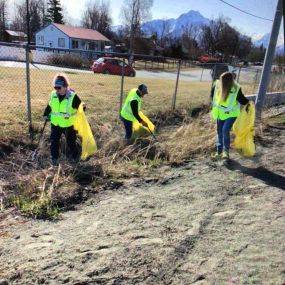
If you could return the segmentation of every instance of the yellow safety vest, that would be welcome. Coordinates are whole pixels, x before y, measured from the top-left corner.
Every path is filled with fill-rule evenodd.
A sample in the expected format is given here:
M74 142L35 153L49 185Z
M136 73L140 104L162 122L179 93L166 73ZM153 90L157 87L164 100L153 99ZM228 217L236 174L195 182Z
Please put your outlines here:
M134 122L138 120L134 117L131 106L130 102L134 100L138 101L138 112L140 112L141 106L141 97L137 94L137 90L138 89L134 88L129 93L122 108L121 112L121 116L125 119Z
M220 81L216 80L214 84L215 88L212 105L212 115L215 120L219 119L221 120L225 120L232 117L238 117L240 114L240 105L238 101L237 100L237 96L241 87L236 81L233 85L225 102L222 101L221 94L221 88Z
M76 94L72 91L68 90L63 100L60 102L57 95L56 91L52 91L49 103L49 105L51 108L51 123L56 126L58 126L64 128L69 127L73 125L76 117L76 109L72 108L72 103L73 99Z

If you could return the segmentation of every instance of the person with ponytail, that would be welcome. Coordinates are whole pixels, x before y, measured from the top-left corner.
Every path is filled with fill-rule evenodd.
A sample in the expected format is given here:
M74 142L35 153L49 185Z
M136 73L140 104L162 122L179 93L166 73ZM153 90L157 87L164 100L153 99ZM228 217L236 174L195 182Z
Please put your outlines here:
M242 91L241 87L234 79L234 74L230 72L224 72L220 77L220 79L214 82L213 87L211 91L212 107L212 114L213 118L217 123L217 150L212 157L217 160L220 157L225 160L229 159L230 141L230 132L234 123L236 119L240 114L241 105L245 106L249 104L249 100L245 97Z

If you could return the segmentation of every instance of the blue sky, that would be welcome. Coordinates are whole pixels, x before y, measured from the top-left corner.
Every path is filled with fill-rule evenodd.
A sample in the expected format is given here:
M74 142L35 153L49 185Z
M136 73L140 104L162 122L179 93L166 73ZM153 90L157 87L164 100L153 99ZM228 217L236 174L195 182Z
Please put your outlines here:
M152 10L152 19L177 18L182 14L192 10L198 11L205 17L212 19L216 18L222 15L230 19L230 23L243 33L254 38L258 38L259 36L271 32L272 22L261 20L242 13L232 8L218 0L154 0L154 4ZM273 19L275 11L277 0L224 0L242 9L265 18ZM61 2L67 11L69 17L73 23L79 23L82 13L87 2L92 1L93 0L61 0ZM123 0L109 0L111 8L112 16L114 25L120 25L120 12ZM14 3L20 0L9 0L10 7L13 11Z
M218 0L154 0L154 4L152 10L152 19L172 18L176 18L183 13L187 12L190 10L197 10L204 16L211 19L217 18L220 15L230 18L231 24L236 27L240 31L250 36L257 37L265 34L271 31L272 23L273 22L261 20L242 13L230 7ZM249 12L266 18L273 19L275 11L277 0L225 0L229 3ZM61 2L66 8L70 17L79 19L85 6L85 4L91 0L61 0ZM110 4L112 13L113 21L115 25L120 24L120 12L123 0L110 0Z

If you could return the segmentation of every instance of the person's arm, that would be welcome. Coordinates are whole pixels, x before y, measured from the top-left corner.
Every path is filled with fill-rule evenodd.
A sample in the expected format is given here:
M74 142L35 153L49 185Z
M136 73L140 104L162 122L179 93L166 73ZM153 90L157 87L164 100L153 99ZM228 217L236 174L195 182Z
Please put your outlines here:
M130 107L131 105L132 112L135 118L141 123L143 121L139 115L138 112L138 101L136 100L134 100L130 102Z
M81 104L81 99L77 96L79 95L75 94L72 102L72 108L74 109L78 109L80 104Z
M48 105L47 105L44 112L43 116L46 117L49 115L50 115L51 111L52 111L50 106Z
M237 96L237 101L242 105L246 105L250 102L249 101L244 95L241 89L240 87L240 89Z

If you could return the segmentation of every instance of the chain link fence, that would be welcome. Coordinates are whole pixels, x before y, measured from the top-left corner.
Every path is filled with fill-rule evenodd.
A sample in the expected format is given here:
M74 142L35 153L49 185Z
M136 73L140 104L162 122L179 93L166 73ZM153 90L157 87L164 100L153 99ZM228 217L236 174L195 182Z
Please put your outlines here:
M0 112L1 116L0 131L1 136L17 134L21 135L34 127L38 127L42 122L42 115L50 97L50 93L53 89L52 81L56 73L65 73L71 82L70 86L87 105L87 116L91 123L95 122L103 124L120 124L119 113L123 101L129 90L143 83L148 86L149 94L144 99L142 108L145 114L150 115L177 108L191 109L209 103L209 96L212 84L212 80L220 67L226 64L202 64L190 61L181 61L169 58L135 55L133 65L135 74L129 73L128 59L130 58L128 54L111 54L38 47L4 43L0 43L0 80L1 84L0 101ZM229 66L227 70L235 72L237 81L241 82L245 94L252 94L256 93L261 74L261 67L247 68ZM117 71L112 70L102 73L94 73L91 67L97 59L106 56L121 60L117 62ZM283 74L273 74L269 89L284 89L282 83L284 78Z

